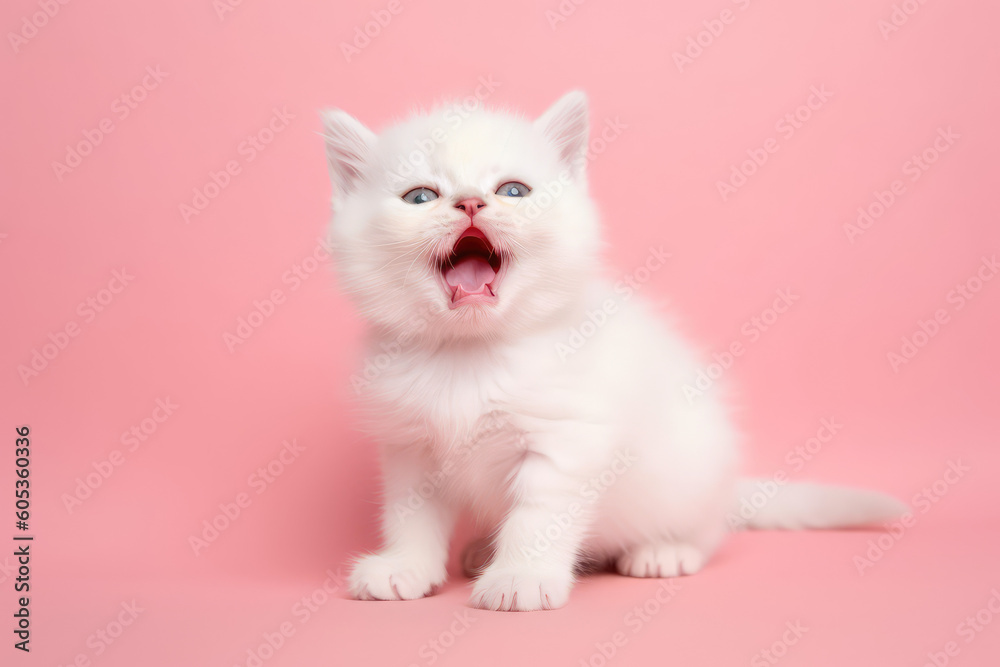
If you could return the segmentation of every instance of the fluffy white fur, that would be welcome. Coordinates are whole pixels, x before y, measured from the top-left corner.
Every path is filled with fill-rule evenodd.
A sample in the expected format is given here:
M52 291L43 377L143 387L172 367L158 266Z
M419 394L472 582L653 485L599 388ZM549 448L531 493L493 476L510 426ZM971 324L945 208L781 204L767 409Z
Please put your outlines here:
M533 122L513 114L451 106L417 115L376 135L343 111L324 113L327 152L334 189L332 235L341 282L370 324L371 349L366 373L355 378L371 411L371 432L380 444L385 482L382 550L356 560L349 587L357 598L391 600L425 597L446 580L445 566L453 524L459 511L472 511L485 537L467 553L467 566L478 573L470 600L475 607L499 610L553 609L566 603L576 574L586 565L613 565L622 575L664 577L697 573L724 538L729 517L749 483L737 480L738 438L719 399L706 395L690 403L681 390L702 365L699 357L637 296L627 295L602 278L597 214L586 188L588 113L585 95L573 91ZM810 485L787 485L749 520L752 527L802 528L854 525L891 518L904 510L899 502L876 493ZM494 302L451 307L440 269L471 219L456 203L478 197L484 205L472 218L504 263ZM566 354L568 335L611 298L618 309L577 352ZM409 204L401 196L416 187L429 187L441 196L427 203ZM524 182L533 192L522 198L494 194L507 181Z

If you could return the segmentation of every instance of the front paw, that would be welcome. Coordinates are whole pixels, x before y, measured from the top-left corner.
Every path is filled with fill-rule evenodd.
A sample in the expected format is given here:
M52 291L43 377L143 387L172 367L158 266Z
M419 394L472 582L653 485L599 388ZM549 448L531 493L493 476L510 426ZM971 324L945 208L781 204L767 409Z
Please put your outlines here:
M528 570L499 569L489 566L475 583L470 601L472 606L482 609L502 611L529 611L554 609L564 606L567 602L573 582L572 574L568 572L539 572Z
M422 598L434 592L448 578L443 562L439 567L430 566L415 559L397 555L370 554L362 557L356 562L348 580L350 594L355 598L361 600L409 600Z

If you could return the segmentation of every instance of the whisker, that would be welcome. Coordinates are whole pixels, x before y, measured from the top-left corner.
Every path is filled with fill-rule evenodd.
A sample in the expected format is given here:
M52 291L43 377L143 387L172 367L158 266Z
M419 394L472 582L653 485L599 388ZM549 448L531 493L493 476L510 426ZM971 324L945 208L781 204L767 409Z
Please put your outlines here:
M413 260L408 268L403 280L404 286L408 281L409 274L417 260L425 258L425 256L430 254L428 251L432 250L434 243L433 239L426 241L422 241Z
M376 274L381 272L390 266L394 263L402 259L405 259L407 255L401 254L392 258L378 269L376 270Z

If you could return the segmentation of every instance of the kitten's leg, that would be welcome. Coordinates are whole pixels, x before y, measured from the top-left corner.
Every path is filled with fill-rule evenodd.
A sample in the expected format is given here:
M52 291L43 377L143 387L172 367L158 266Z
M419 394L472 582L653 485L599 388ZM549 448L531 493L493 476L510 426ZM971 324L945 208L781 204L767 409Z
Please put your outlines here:
M494 553L494 541L488 537L481 537L470 541L463 550L461 559L463 575L471 579L478 577L489 563ZM585 554L579 554L578 560L575 564L574 571L576 575L584 575L597 572L607 567L607 561L602 558L589 557Z
M382 515L384 546L379 552L361 557L356 561L349 579L349 591L355 598L385 600L416 599L430 594L445 581L448 545L456 514L440 497L440 489L435 486L429 496L416 491L428 480L426 468L418 457L408 451L386 451L383 464L385 480L385 497Z
M631 547L618 557L615 564L616 570L623 575L635 577L673 577L694 574L702 568L708 557L698 548L688 543L660 542L658 543L639 545Z
M566 604L574 579L574 570L583 538L591 520L590 513L578 494L581 478L586 478L586 471L577 471L579 475L567 472L567 459L557 464L550 457L534 452L527 453L514 479L512 505L495 538L495 552L492 560L475 583L470 602L474 607L506 611L523 611L558 608Z
M465 546L461 558L463 574L470 578L474 578L479 575L492 558L494 550L493 545L493 540L488 537L481 537L475 539Z
M666 539L632 546L625 550L615 561L615 568L620 574L635 577L674 577L694 574L702 569L724 535L724 529L721 527L707 530L697 539L685 541Z

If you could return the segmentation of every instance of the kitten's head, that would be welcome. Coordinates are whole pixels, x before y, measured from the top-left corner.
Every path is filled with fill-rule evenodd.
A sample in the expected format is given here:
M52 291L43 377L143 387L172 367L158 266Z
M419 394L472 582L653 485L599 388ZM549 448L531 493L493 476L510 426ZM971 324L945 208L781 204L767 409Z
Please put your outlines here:
M371 324L396 335L446 340L475 338L505 339L547 324L578 300L595 267L598 238L596 216L587 193L585 172L588 129L587 103L584 94L575 91L564 96L534 122L515 115L455 104L417 115L377 135L342 110L324 113L327 152L333 187L333 219L331 234L341 280Z

